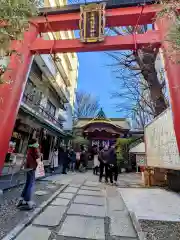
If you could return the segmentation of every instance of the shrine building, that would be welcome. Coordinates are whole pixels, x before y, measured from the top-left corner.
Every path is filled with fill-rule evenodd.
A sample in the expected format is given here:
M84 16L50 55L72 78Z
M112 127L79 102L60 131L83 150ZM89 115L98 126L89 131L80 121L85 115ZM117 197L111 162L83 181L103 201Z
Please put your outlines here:
M95 118L79 118L79 119L76 124L74 130L75 135L78 136L82 136L87 139L91 141L91 146L96 145L99 147L106 145L110 145L111 143L115 142L117 138L122 137L120 138L125 138L130 136L130 124L126 118L107 118L103 110L101 108L100 110Z

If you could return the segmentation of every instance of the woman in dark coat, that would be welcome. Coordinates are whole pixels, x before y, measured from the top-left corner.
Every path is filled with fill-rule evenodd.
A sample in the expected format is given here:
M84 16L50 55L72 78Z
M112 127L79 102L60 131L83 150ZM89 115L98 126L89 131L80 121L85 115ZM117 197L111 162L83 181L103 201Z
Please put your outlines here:
M68 152L62 147L60 147L59 150L58 154L58 158L59 166L61 166L62 172L62 174L67 174L68 159Z

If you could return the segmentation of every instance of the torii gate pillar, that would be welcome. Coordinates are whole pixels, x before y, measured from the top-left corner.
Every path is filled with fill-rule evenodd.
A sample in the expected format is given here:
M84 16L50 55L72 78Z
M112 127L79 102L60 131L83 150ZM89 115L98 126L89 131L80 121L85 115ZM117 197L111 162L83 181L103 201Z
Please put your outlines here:
M167 42L167 37L170 27L173 21L167 18L169 17L165 17L160 19L156 22L156 26L160 33L162 41L162 47L165 64L165 70L167 75L169 88L170 98L170 102L172 109L172 115L174 124L174 128L178 147L179 152L180 154L180 63L178 63L177 57L176 53L173 53L172 49L168 41ZM179 60L179 55L178 58Z
M21 55L13 54L10 58L10 63L9 61L8 69L5 74L5 79L7 83L1 85L0 88L0 174L4 165L5 157L8 149L9 143L12 133L18 112L22 94L24 92L26 76L30 65L31 64L32 54L30 50L31 44L36 38L38 34L38 32L35 26L31 26L29 31L24 33L24 40L20 42L16 42L16 49Z

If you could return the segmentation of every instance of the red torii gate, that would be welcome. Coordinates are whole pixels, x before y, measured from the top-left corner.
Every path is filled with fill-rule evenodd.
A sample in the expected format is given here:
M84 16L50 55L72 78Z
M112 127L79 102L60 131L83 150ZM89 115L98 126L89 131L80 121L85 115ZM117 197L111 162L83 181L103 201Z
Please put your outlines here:
M102 51L115 50L134 50L136 46L138 48L145 46L163 47L167 51L167 43L163 41L164 37L166 36L169 24L167 20L162 22L162 20L156 23L156 30L148 31L143 34L136 34L135 39L133 35L117 36L112 36L106 37L105 41L100 43L86 44L81 43L78 39L66 40L43 40L42 38L38 38L39 33L43 33L52 31L56 32L59 31L74 30L79 29L80 12L73 13L49 14L32 19L30 29L24 33L24 40L14 42L12 47L16 49L20 54L21 56L13 54L10 59L9 67L5 74L5 78L10 82L0 86L0 171L4 164L5 156L7 152L9 141L11 137L16 118L18 112L21 99L26 83L26 78L32 58L33 54L39 53L40 54L72 52ZM153 22L157 12L160 10L160 5L147 5L145 6L129 7L125 8L107 9L105 13L106 19L106 27L127 26L132 25L132 26L149 24ZM178 86L179 82L180 66L166 56L164 54L170 92L174 123L174 127L179 150L180 152L180 92ZM47 22L50 27L50 30L47 26Z

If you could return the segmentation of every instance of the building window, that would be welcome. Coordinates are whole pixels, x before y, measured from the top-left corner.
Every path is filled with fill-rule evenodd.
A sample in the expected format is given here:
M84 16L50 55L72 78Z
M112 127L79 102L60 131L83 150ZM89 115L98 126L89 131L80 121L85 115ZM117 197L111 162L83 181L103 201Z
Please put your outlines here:
M31 101L33 101L33 97L35 93L36 89L35 91L36 87L35 84L29 79L28 79L24 93L29 99Z
M52 102L48 100L47 103L46 109L49 114L54 117L55 117L56 111L56 107L51 103Z
M42 92L36 88L35 84L29 79L28 79L24 93L23 101L26 103L33 104L31 105L39 106L42 99Z
M43 74L41 70L35 61L34 60L31 68L31 73L32 71L35 75L36 73L36 76L42 80L42 76Z

